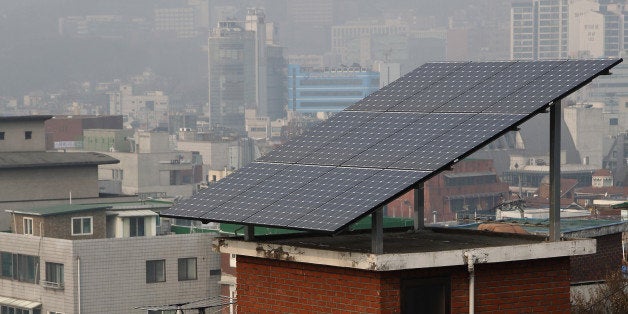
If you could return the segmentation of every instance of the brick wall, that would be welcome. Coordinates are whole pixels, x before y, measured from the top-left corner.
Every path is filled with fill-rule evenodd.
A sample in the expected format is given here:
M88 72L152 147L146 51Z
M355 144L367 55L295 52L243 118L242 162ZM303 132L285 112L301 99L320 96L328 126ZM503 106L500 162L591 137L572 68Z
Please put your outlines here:
M621 233L612 234L596 237L597 245L595 254L578 256L571 257L571 282L574 283L592 281L604 280L608 273L619 271L622 259L622 237Z
M323 313L335 312L352 313L399 313L401 305L401 283L403 279L441 277L451 278L451 313L468 313L468 272L465 266L386 272L377 272L238 256L238 310L243 313L275 313L279 312L302 313L318 312ZM569 311L569 258L550 259L479 265L476 269L476 311L483 313L565 313Z

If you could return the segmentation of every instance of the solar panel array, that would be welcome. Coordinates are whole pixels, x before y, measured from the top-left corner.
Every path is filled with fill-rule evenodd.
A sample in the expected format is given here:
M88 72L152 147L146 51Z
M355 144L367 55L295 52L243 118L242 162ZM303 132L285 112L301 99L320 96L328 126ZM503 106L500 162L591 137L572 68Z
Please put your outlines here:
M559 60L555 61L451 62L425 64L280 147L201 192L163 212L163 216L327 232L337 232L442 170L542 111L553 102L561 99L619 63L621 59L598 60Z

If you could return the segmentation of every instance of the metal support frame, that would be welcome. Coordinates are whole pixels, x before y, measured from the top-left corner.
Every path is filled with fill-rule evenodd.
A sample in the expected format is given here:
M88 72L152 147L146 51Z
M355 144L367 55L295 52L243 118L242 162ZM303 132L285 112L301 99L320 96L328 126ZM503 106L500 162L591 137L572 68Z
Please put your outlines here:
M371 252L374 254L383 254L383 206L374 211L371 215L372 220L371 229L371 241L372 239L371 248Z
M252 225L247 225L243 228L245 228L244 233L244 240L246 241L250 241L254 240L255 236L254 231L254 226Z
M551 105L550 110L550 155L549 159L550 167L549 171L550 187L549 200L550 198L549 218L550 222L549 227L549 241L560 241L561 237L560 226L560 176L561 143L560 139L561 135L561 102L558 101Z
M418 187L414 187L414 211L413 215L414 225L414 230L419 230L424 229L424 184L425 183L421 182Z

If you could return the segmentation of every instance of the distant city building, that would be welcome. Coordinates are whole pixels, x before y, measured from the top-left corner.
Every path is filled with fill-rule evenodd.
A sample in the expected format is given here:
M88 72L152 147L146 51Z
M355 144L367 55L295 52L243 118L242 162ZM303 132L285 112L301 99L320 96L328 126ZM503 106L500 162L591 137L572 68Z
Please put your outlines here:
M84 148L103 152L121 161L116 165L99 167L98 176L101 193L112 194L138 195L142 197L188 197L197 191L199 182L203 181L202 160L198 153L174 150L170 146L169 134L165 132L138 132L134 134L128 130L114 130L93 129L84 131Z
M540 59L563 59L568 57L568 33L569 29L568 0L549 0L545 1L535 0L516 0L512 2L511 21L511 59L535 60Z
M170 33L179 38L188 38L195 37L197 34L195 19L195 10L191 7L178 7L176 8L159 8L154 10L154 30L159 33Z
M326 112L337 112L360 100L379 89L380 74L369 69L358 67L316 68L303 68L298 65L288 65L288 96L289 110L305 113Z
M396 61L400 59L407 59L406 53L407 45L407 36L409 32L409 27L405 22L397 20L390 20L380 21L374 20L372 21L355 21L349 22L343 25L336 25L331 28L331 52L342 56L342 63L349 66L357 63L363 66L369 66L374 60L386 60L385 56L390 60ZM379 49L379 54L374 50Z
M211 127L227 127L235 130L244 131L244 109L256 109L259 116L274 119L284 117L285 103L285 88L283 84L285 80L285 62L283 58L283 48L274 43L274 28L271 23L266 23L264 12L259 9L249 9L243 23L234 21L219 22L218 27L213 30L208 40L209 55L209 119Z
M82 147L83 141L83 130L88 129L123 129L123 118L121 115L103 116L81 116L57 115L50 119L45 121L46 145L46 150L59 149L77 149Z
M108 92L109 98L109 113L112 115L121 115L128 116L130 120L137 121L145 130L159 126L160 124L167 125L169 109L169 97L161 91L148 91L141 95L134 95L132 85L121 85L118 91Z
M334 0L320 0L316 1L304 0L291 0L286 2L286 11L288 27L284 27L286 42L290 43L290 53L303 54L309 53L322 54L330 51L330 32L331 28L334 23Z
M147 31L149 27L146 19L138 17L132 18L119 15L87 15L85 16L70 16L59 18L58 23L58 33L63 36L82 38L122 38L127 36L132 33L143 32Z
M549 59L619 57L625 49L625 40L624 3L619 1L606 1L602 3L592 0L514 0L511 6L511 59L536 60Z
M236 170L248 164L260 156L253 140L242 136L241 133L224 128L217 129L215 128L207 132L198 132L195 130L185 130L179 131L177 145L178 149L184 151L195 151L199 152L202 158L203 168L202 173L204 177L203 181L210 182L214 182L219 180Z

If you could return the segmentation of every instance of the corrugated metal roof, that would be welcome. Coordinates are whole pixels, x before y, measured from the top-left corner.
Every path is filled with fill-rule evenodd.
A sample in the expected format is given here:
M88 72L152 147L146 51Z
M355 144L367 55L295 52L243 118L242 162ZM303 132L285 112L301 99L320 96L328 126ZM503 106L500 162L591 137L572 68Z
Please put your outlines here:
M131 210L111 211L107 211L107 215L116 215L119 217L132 217L153 216L157 216L158 214L150 210L146 209L142 210Z
M114 164L119 162L119 160L104 154L92 152L74 152L70 153L58 152L2 152L0 155L0 169L23 168L50 167L84 165Z
M3 305L14 307L22 309L34 309L41 306L40 302L25 300L7 297L0 296L0 304Z
M104 209L109 209L113 206L109 205L97 204L64 204L53 206L41 207L29 209L11 210L9 209L4 211L11 213L15 213L31 215L44 216L56 215L72 213L76 212L97 210Z

